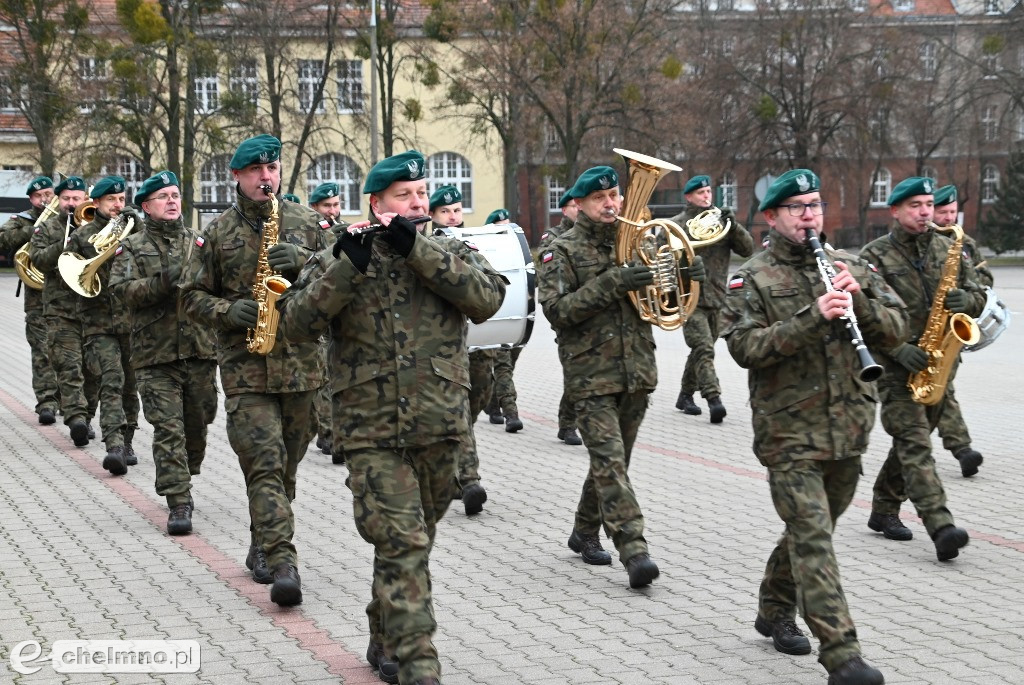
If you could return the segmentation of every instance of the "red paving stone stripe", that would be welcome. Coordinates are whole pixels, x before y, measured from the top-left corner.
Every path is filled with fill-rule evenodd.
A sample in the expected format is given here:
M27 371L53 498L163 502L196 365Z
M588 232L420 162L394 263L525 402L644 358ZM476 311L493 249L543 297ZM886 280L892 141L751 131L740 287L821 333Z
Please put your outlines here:
M327 666L330 673L342 677L342 682L351 685L369 685L380 681L360 656L349 651L297 609L282 609L269 600L269 586L254 583L248 570L205 540L201 535L194 532L189 535L168 537L206 567L223 583L237 592L295 641L301 647ZM122 478L109 475L89 452L70 447L70 437L56 435L54 429L63 429L59 422L40 431L43 437L52 444L57 451L72 460L93 477L105 485L148 520L162 536L166 532L166 511L130 482ZM38 427L36 413L7 392L0 389L0 401L13 415L31 427Z

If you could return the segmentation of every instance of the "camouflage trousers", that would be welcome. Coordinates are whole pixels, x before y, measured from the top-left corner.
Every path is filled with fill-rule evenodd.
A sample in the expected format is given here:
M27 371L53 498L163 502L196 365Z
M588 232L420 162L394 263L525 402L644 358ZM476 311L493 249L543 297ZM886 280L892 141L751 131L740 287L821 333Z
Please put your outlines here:
M714 366L714 350L719 331L719 314L717 310L704 307L697 307L693 314L687 321L683 329L685 342L690 349L685 365L680 387L684 394L692 394L699 391L703 398L721 395L721 388Z
M48 318L43 316L40 308L25 309L25 324L26 338L30 347L32 370L32 381L33 389L37 402L34 410L37 414L44 409L49 409L56 414L60 407L60 397L56 375L50 362L51 352L48 341L49 335L48 329L49 323Z
M69 424L75 417L90 421L97 406L95 378L87 370L84 355L84 343L81 322L63 317L48 317L49 323L47 327L50 359L58 384L64 424Z
M270 570L283 563L297 565L297 553L292 541L294 533L294 518L291 505L296 496L297 469L312 436L310 415L316 390L274 394L244 393L225 397L228 440L239 461L246 483L253 541L264 549Z
M937 429L945 449L954 454L960 450L971 446L972 441L959 404L956 398L953 383L948 382L944 402L938 421Z
M92 374L98 379L100 396L100 424L102 439L108 449L131 443L138 424L140 405L135 376L129 361L130 345L127 334L93 334L85 337L85 358Z
M836 521L853 499L860 472L860 457L854 457L835 461L801 460L779 464L769 469L769 483L773 503L786 528L769 558L759 592L759 615L770 621L794 619L797 607L814 636L820 641L819 661L829 672L861 652L855 629L841 585L832 539Z
M893 439L892 446L874 484L872 511L881 514L898 514L901 505L909 496L930 535L943 527L954 523L953 517L946 505L946 496L932 456L930 434L942 405L926 406L913 401L905 384L887 384L879 386L882 426Z
M582 534L598 534L602 524L608 537L612 540L622 562L638 554L648 552L644 535L644 519L628 476L631 452L648 405L649 393L645 391L589 397L578 401L575 406L578 416L580 434L589 453L590 468L582 490L575 519L575 529Z
M316 393L314 398L313 409L311 416L312 434L316 437L322 438L328 445L332 445L332 410L331 385L329 381L324 383Z
M191 476L200 473L207 442L207 427L214 419L217 410L216 361L193 358L136 369L136 376L146 420L153 426L153 455L156 475L155 488L158 495L166 496L169 508L188 503L191 486Z
M494 351L494 388L488 407L498 407L504 415L518 414L517 395L514 383L514 369L523 347L517 347L509 349L499 349Z
M480 480L479 471L479 460L474 429L477 418L492 395L494 384L493 373L496 350L478 350L469 353L469 370L471 387L469 395L470 403L470 432L461 438L462 449L457 466L457 476L459 484L464 487Z
M386 653L397 657L400 665L399 682L408 684L427 677L440 678L440 666L432 638L436 625L432 601L429 557L434 541L437 524L443 516L454 494L456 463L462 451L462 444L452 440L424 447L399 450L365 449L345 453L349 476L346 483L352 493L355 523L360 536L374 547L372 597L366 609L371 639L384 645Z

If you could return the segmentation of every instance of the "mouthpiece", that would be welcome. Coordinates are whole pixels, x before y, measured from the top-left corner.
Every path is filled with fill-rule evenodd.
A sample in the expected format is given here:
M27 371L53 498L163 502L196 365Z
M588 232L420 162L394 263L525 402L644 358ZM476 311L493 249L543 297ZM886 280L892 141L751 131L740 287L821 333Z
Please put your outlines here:
M269 197L272 193L273 188L269 185L260 185L259 188L264 191L264 193Z

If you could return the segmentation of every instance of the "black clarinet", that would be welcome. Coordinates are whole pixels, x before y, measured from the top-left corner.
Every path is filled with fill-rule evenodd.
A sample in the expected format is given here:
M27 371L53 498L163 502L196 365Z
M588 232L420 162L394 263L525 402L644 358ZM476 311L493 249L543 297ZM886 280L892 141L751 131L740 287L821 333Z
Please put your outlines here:
M380 223L376 223L362 228L349 231L350 234L358 236L364 236L377 233L385 230L389 227ZM406 219L415 225L422 224L431 221L431 217L427 215L411 218Z
M851 300L850 304L842 318L846 323L846 327L859 358L861 369L859 377L862 381L869 382L877 380L884 372L883 367L875 362L864 342L863 336L859 328ZM820 274L828 292L837 291L832 282L836 275L836 270L825 253L813 229L806 229L807 241L814 254Z

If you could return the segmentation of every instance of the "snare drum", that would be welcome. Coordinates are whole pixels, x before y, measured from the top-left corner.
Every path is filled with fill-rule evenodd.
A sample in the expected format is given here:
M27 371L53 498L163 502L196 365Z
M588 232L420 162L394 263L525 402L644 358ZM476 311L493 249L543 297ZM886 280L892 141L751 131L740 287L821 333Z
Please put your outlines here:
M526 344L532 332L535 316L535 268L527 240L522 228L515 224L490 224L480 227L447 228L444 232L476 247L493 268L509 280L502 306L491 318L481 324L469 323L468 344L471 350L511 347L520 347Z
M980 339L978 343L963 347L964 351L978 351L993 343L1009 326L1011 319L1010 312L992 288L986 286L986 293L987 297L986 304L981 314L975 321L980 330Z

